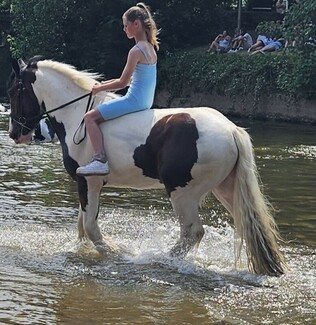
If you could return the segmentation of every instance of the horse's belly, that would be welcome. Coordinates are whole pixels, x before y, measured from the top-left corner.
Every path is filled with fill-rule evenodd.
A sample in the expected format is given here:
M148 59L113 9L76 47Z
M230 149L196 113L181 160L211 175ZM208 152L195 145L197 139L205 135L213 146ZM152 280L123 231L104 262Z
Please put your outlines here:
M138 190L149 189L160 189L164 187L162 183L160 183L158 179L150 178L152 177L147 177L141 174L139 168L130 168L132 169L120 170L116 169L115 171L111 170L111 173L107 177L107 182L106 186L110 187L127 188L140 189Z

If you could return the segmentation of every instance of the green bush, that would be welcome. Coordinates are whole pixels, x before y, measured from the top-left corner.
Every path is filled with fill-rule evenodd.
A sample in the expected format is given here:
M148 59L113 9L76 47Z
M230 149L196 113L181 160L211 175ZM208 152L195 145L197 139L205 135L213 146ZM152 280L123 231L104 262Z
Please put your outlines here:
M316 51L311 51L308 53L292 53L282 52L263 55L250 55L246 53L215 55L210 55L204 52L199 53L193 52L177 52L166 57L160 62L158 76L159 80L158 84L160 89L168 89L172 96L180 96L190 88L195 92L215 92L222 95L235 96L240 96L252 94L255 99L272 94L283 94L295 98L301 98L316 99L316 78L315 74L316 68Z

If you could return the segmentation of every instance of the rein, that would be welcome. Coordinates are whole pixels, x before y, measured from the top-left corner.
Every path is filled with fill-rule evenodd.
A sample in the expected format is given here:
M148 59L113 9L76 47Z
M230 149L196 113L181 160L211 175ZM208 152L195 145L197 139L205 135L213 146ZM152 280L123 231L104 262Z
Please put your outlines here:
M32 131L32 129L25 125L28 121L37 120L37 118L40 122L40 120L46 117L50 120L50 118L49 114L56 111L66 107L89 96L85 114L86 113L92 108L94 101L94 99L91 104L92 92L90 92L86 94L76 98L57 107L39 114L35 116L28 118L24 117L23 114L23 79L19 77L19 88L18 90L19 94L18 117L18 119L13 119L17 124L21 126L21 136L24 128L28 130L28 131ZM73 137L73 142L78 145L79 144L83 141L86 136L86 130L83 137L83 138L77 142L76 143L75 138L78 132L82 127L84 123L84 119L83 118Z
M64 104L45 112L39 115L40 119L46 117L50 120L49 112L50 113L51 113L61 109L89 96L89 98L87 104L85 113L86 113L92 109L94 103L94 99L91 104L92 94L92 92L89 93L84 95L83 95L68 102ZM85 139L86 135L86 127L84 130L84 134L82 138L78 141L75 140L76 136L78 133L82 128L84 124L84 117L78 127L73 136L73 140L74 144L78 145Z
M86 135L86 128L84 128L84 134L82 138L78 141L75 140L77 134L82 128L84 124L84 117L78 127L73 136L73 140L74 144L78 145L85 139ZM91 101L92 96L92 92L89 93L89 98L87 104L85 113L86 113L92 109L94 102L94 98L92 102Z
M92 93L91 91L90 93L83 95L72 100L68 102L50 110L44 112L36 116L29 119L28 120L38 119L37 118L41 119L45 117L48 117L48 114L56 111L68 106L89 96L88 105L87 103L87 107L88 109L91 101ZM87 110L86 111L87 113Z

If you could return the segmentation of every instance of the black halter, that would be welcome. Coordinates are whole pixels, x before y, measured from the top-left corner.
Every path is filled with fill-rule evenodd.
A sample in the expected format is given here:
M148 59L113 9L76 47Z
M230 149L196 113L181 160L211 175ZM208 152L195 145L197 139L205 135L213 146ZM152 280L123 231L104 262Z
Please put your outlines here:
M23 115L23 95L24 87L23 83L22 70L20 74L21 77L18 78L18 118L12 120L15 121L21 127L20 130L20 137L23 133L23 128L27 129L29 131L33 131L28 127L26 125L27 119Z
M86 112L92 108L93 104L93 101L91 104L92 92L90 92L86 94L76 98L57 107L47 111L45 111L35 116L28 118L26 118L23 114L24 109L23 100L24 84L23 86L23 72L21 69L20 75L18 79L18 115L17 119L12 119L21 127L20 131L20 135L24 134L23 133L23 129L27 129L30 133L33 130L27 126L26 123L33 120L37 120L39 121L44 118L47 117L49 118L49 114L56 111L68 106L89 96L89 99L87 105ZM83 121L82 120L80 127L83 123Z

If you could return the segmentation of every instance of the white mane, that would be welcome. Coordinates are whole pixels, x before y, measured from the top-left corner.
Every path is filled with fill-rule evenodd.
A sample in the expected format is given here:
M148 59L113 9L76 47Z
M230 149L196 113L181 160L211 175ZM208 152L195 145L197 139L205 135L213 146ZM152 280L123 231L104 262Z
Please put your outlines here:
M50 60L44 60L38 62L38 66L41 67L48 68L56 71L62 74L66 77L68 78L81 88L87 91L91 91L92 85L97 81L95 80L102 77L102 75L100 74L91 72L84 70L86 71L81 71L77 70L74 66L64 63L62 63Z

